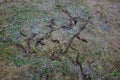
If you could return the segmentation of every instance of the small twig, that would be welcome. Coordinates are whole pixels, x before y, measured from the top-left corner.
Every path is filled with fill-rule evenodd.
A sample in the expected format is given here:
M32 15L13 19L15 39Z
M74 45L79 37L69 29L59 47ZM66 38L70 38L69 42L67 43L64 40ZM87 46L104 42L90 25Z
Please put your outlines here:
M38 39L37 38L35 45L35 47L37 47L39 43L40 44L43 46L47 44L43 43L44 38L43 37Z
M87 23L86 21L84 25L82 26L84 27L79 28L79 31L74 35L73 36L68 43L68 44L65 51L64 50L64 54L68 52L69 48L70 48L72 43L75 38L79 38L78 37L83 30L87 27L88 22L90 18L89 16Z
M61 41L52 39L50 40L54 43L61 43L59 42Z
M81 16L76 17L72 17L70 14L70 13L67 9L63 9L62 12L63 12L68 15L68 17L71 19L69 20L71 24L72 23L75 25L76 24L78 20L85 22L90 22L88 23L94 24L88 20L92 17L89 17L87 21L86 19L79 17Z
M77 17L73 17L71 16L69 11L67 9L63 9L62 12L64 12L70 19L69 20L69 24L66 26L62 26L62 28L72 29L73 26L77 24L78 20Z
M44 27L49 27L51 30L44 36L36 40L35 46L37 47L39 43L40 44L43 46L47 44L43 43L43 41L50 38L52 33L53 32L61 28L56 28L56 30L53 26L57 25L56 24L54 21L54 19L52 19L48 22L50 23ZM50 40L53 42L59 43L59 41L57 40Z
M72 18L72 17L67 9L63 9L62 12L66 14L67 14L68 17Z
M91 17L87 17L89 18L87 20L83 18L79 17L76 18L81 22L85 22L89 23L93 25L94 24L90 21Z
M79 66L81 71L83 71L82 66L82 65L79 60L80 55L78 51L78 50L73 47L69 47L72 49L76 51L77 53L76 62Z
M22 45L18 43L15 43L15 44L18 49L22 49L26 54L27 52L26 48Z
M56 28L52 27L56 25L56 23L54 21L54 19L52 19L48 22L50 23L44 27L48 27L52 30Z
M22 32L24 31L20 30L20 34L24 37L27 37L27 35Z
M24 38L25 36L25 40L24 40L26 43L28 48L32 47L31 46L31 40L35 40L33 39L39 34L34 33L30 34L32 35L28 37L22 30L20 30L20 33Z
M79 65L81 71L82 77L83 80L91 80L91 78L84 74L82 66L82 64L79 60L80 55L78 51L78 50L73 47L69 47L72 49L76 51L77 53L76 61L77 65Z
M82 41L86 43L88 43L88 41L86 39L82 38L81 38L78 36L77 35L77 39Z
M79 32L74 35L73 36L70 40L68 44L64 53L64 54L67 53L75 37L76 38L79 34Z
M84 26L81 28L80 28L78 32L74 35L73 36L68 43L68 44L64 53L67 53L69 49L70 48L73 41L77 36L78 38L78 36L86 27L86 25Z

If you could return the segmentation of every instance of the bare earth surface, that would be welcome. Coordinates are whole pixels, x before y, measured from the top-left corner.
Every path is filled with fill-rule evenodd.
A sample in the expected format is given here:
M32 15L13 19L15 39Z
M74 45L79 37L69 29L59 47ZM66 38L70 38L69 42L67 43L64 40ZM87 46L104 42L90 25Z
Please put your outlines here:
M119 8L120 3L119 0L0 0L0 80L120 80L120 6Z

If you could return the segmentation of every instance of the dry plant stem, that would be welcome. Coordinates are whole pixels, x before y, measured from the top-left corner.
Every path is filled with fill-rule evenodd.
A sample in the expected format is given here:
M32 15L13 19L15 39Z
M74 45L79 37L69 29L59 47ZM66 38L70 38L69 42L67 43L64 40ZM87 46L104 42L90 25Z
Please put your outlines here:
M18 49L22 49L23 51L23 52L27 53L27 52L26 48L22 45L18 43L15 44Z
M62 12L66 14L71 18L72 18L72 17L67 9L63 9Z
M24 31L20 30L20 35L24 36L22 37L27 37L27 35L22 32Z
M84 74L81 62L79 60L80 55L77 49L73 47L69 47L72 49L77 52L76 63L79 67L81 72L81 74L79 74L78 79L79 80L83 79L81 80L91 80L91 78ZM79 78L80 76L80 79ZM82 77L83 78L81 78L81 77Z
M38 35L36 33L32 33L30 37L29 37L25 34L24 33L21 29L20 34L24 37L25 37L26 46L20 45L22 44L16 43L16 45L17 47L22 49L24 52L28 54L29 52L30 54L31 44L31 40L34 40L32 39Z
M69 29L72 29L75 24L76 26L76 24L78 20L78 19L83 22L85 22L85 25L84 23L83 27L80 28L78 32L74 35L73 36L68 43L68 44L65 51L64 50L64 54L65 52L66 54L71 46L71 44L72 44L74 39L77 38L78 38L78 37L83 30L85 29L87 24L91 22L89 21L90 17L89 16L88 20L83 19L78 17L72 17L69 12L68 10L64 9L63 12L68 15L69 19L70 17L69 21L69 24L66 26L65 27ZM44 27L49 27L51 30L44 36L35 40L35 47L37 47L39 43L40 44L43 46L46 44L43 42L43 41L48 39L52 37L51 36L52 32L53 32L62 28L63 27L55 28L53 27L57 24L54 22L54 19L52 19L48 22L50 23ZM27 44L27 48L31 49L29 48L31 48L30 43L31 45L31 40L34 40L34 36L35 37L39 34L33 33L31 36L33 37L26 37L28 36L24 34L23 31L20 31L20 33L23 37L27 38L25 40ZM57 40L52 40L51 38L51 41L55 43L59 43L59 41ZM80 39L80 40L85 42L85 40Z
M63 26L69 29L72 29L73 26L76 25L77 21L78 23L78 18L77 17L73 17L71 16L69 11L67 9L63 9L62 12L66 14L69 18L69 24L67 26Z
M72 49L77 52L76 63L76 65L78 65L80 69L81 73L81 76L79 73L80 77L83 77L80 79L85 80L84 74L83 71L82 65L79 61L79 55L80 57L78 50L73 47L69 47ZM77 79L79 80L79 78Z
M53 32L60 29L61 28L55 28L57 29L53 28L55 29L49 31L46 35L42 37L37 39L35 45L35 47L37 47L39 43L40 44L43 46L47 44L43 43L43 41L48 39L52 37L51 36L52 32ZM59 43L59 41L58 40L54 41L51 39L52 42Z
M73 36L68 43L68 44L65 51L64 50L64 54L68 52L69 48L70 48L72 43L74 39L78 37L80 34L86 27L88 23L87 22L83 25L84 26L80 28L78 32L74 35Z
M81 22L88 22L92 24L94 24L90 21L89 20L91 17L88 17L88 20L87 20L83 18L79 17L81 16L76 17L72 17L70 14L70 13L67 9L63 9L62 12L66 14L70 19L69 18L69 22L68 26L72 26L76 24L78 20Z

